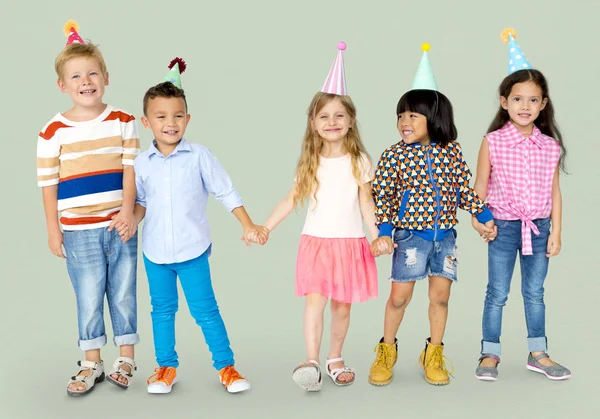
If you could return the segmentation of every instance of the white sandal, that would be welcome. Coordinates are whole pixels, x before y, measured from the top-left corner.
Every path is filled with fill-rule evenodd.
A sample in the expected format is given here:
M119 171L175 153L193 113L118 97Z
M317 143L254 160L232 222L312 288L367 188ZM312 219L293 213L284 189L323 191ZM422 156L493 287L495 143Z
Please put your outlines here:
M341 368L337 368L330 371L329 364L337 362L344 362L344 358L338 357L340 358L327 359L326 363L327 367L327 375L330 376L334 383L338 386L346 386L354 383L355 379L355 370L345 365ZM349 373L353 374L353 378L348 381L339 381L338 378L341 373Z
M94 388L96 383L102 382L105 377L103 361L97 362L84 360L86 361L78 361L77 364L80 368L77 374L71 378L67 385L67 393L71 396L81 396L91 392ZM69 389L70 385L76 383L83 383L86 387L86 389L81 391ZM82 375L80 374L85 371L90 371L90 375Z
M122 357L117 358L113 366L113 370L109 372L106 378L110 383L114 384L123 389L127 389L129 386L133 377L133 371L137 370L136 364L134 360L128 357ZM116 374L126 379L128 383L123 383L112 377L113 374ZM123 363L129 367L131 372L128 372L126 369L122 368Z
M302 388L307 391L317 391L321 390L322 386L322 377L321 370L320 366L318 362L310 359L307 363L313 364L311 365L300 365L295 368L292 375L293 380Z

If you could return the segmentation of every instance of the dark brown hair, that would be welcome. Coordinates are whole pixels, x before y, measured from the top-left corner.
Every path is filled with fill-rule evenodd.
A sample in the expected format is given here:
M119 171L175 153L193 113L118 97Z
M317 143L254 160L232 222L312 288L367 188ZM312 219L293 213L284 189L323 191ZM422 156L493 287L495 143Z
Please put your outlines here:
M158 97L169 98L183 98L187 113L187 103L185 95L184 90L177 87L172 83L168 81L165 81L154 86L148 89L144 96L143 101L143 110L145 117L147 112L148 102L149 100L154 99Z
M534 123L542 133L553 138L559 143L561 150L561 154L559 162L559 166L562 171L566 173L564 160L566 156L566 150L561 133L555 119L554 107L549 96L548 84L546 78L539 70L531 69L527 70L519 70L507 76L502 82L499 87L498 92L500 96L508 99L514 85L520 83L531 82L539 86L542 92L542 100L547 99L546 106L539 114ZM506 111L501 105L487 131L489 133L501 129L510 119L507 109Z

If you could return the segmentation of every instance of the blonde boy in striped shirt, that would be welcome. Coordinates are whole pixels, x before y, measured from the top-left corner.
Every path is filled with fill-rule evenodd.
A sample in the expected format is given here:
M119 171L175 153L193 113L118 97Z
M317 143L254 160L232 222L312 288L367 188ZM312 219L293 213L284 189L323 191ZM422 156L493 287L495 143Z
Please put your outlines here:
M138 343L136 293L137 247L137 229L133 211L136 193L132 162L139 151L139 135L134 116L103 102L104 90L110 80L102 54L94 44L84 42L79 36L76 22L70 21L64 27L69 40L56 59L55 66L60 90L72 98L73 108L63 113L57 113L40 132L37 145L37 182L42 191L48 234L48 244L52 254L66 259L67 269L76 295L79 335L79 348L85 352L85 360L78 361L79 371L68 381L67 394L79 397L92 391L96 383L103 381L105 377L114 384L125 389L129 386L136 366L134 360L134 345ZM107 343L103 312L105 295L108 301L114 335L114 345L120 347L120 355L115 362L112 370L105 375L100 349Z

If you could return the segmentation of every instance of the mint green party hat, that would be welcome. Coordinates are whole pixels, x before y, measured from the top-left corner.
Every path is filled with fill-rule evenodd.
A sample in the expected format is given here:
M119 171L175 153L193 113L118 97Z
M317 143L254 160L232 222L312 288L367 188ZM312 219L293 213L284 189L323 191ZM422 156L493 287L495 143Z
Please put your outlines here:
M413 83L412 88L414 90L419 89L432 90L437 91L438 89L433 73L431 65L429 60L428 53L430 46L428 43L424 43L421 48L423 52Z
M172 83L181 90L182 88L181 79L181 75L185 70L187 66L184 60L178 57L176 57L170 62L169 66L169 71L163 80L164 81L168 81Z

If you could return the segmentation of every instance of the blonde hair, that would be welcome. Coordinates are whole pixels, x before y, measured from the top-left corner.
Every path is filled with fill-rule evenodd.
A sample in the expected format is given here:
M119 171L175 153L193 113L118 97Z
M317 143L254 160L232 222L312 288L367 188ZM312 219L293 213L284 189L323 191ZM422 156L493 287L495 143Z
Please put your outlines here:
M356 109L350 97L318 92L313 98L307 112L307 125L296 170L296 180L297 186L294 198L294 208L305 203L311 194L316 199L316 195L319 185L316 175L319 164L319 157L323 147L323 140L313 126L313 121L322 108L334 99L339 99L352 121L348 132L343 141L344 150L351 156L353 174L359 186L363 186L362 176L364 168L363 158L370 158L361 140L356 119Z
M60 52L55 61L55 71L59 78L62 78L64 66L71 59L78 57L88 57L96 59L100 67L101 72L105 76L107 72L107 68L102 54L96 45L89 43L82 44L80 43L72 43L68 45Z

